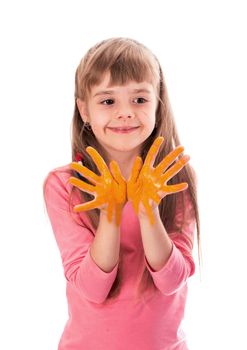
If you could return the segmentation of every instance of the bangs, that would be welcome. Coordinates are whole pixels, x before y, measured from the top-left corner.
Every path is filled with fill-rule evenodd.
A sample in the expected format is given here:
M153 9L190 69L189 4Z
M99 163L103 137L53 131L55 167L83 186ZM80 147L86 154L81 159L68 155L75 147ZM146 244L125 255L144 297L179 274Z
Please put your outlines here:
M120 51L120 48L116 48L115 52L112 48L104 48L96 54L91 62L88 74L84 81L86 91L90 93L92 86L100 84L104 75L108 72L110 72L110 76L109 87L115 85L124 85L130 81L135 81L139 83L145 81L152 84L156 89L159 82L159 72L157 63L154 60L149 53L136 46L128 46Z

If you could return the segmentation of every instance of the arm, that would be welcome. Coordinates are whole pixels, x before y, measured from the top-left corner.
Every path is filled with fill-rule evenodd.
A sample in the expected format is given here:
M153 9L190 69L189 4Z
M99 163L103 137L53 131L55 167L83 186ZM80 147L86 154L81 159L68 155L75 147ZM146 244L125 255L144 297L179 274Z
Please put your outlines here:
M157 207L154 212L154 224L151 224L148 216L143 216L139 215L139 219L141 231L143 245L146 258L149 265L154 272L159 270L165 265L169 258L171 254L172 250L172 242L168 235L166 230L161 220L158 209Z
M195 266L192 255L195 220L194 213L188 193L185 193L185 217L183 223L181 232L170 232L168 234L162 223L159 213L154 212L155 221L153 226L147 219L139 216L143 243L146 261L146 265L153 279L156 286L163 294L168 295L175 293L179 289L184 286L189 276L193 275L195 268ZM182 218L182 211L181 194L177 205L175 222L179 223Z
M120 239L120 226L121 212L123 207L126 202L126 182L122 175L117 163L113 161L110 162L110 171L102 156L92 147L87 147L87 151L97 166L101 175L99 176L83 165L76 162L72 162L70 167L88 179L91 184L89 184L84 181L74 177L69 178L69 182L81 190L95 195L95 199L89 202L74 206L75 212L88 210L96 208L100 208L100 216L99 223L95 238L90 249L90 255L97 265L105 272L111 272L119 261Z
M118 263L119 258L120 246L120 226L116 225L114 220L110 223L107 217L107 212L101 210L100 214L100 218L99 225L97 230L96 235L90 249L90 253L92 258L95 262L103 271L107 272L111 272Z
M105 220L101 217L100 225L95 238L86 213L76 214L69 210L69 195L71 190L71 186L68 182L68 174L57 172L51 172L46 179L44 189L44 196L47 212L60 253L64 270L64 274L67 282L73 285L78 292L80 294L91 302L100 303L104 302L109 292L116 277L118 264L116 266L117 254L117 238L118 234L112 227L111 231L106 232L105 237L109 232L112 237L116 232L115 241L111 243L104 239L103 231L106 227ZM107 241L110 246L115 246L115 250L111 257L103 258L101 262L98 257L99 254L110 254L106 245ZM109 265L105 265L106 258L109 258ZM90 247L93 247L92 258L90 254ZM80 203L80 198L77 199L75 204ZM112 271L107 273L103 269ZM79 219L82 225L77 224ZM95 239L97 239L95 244L93 245ZM102 263L102 270L100 267Z
M155 167L153 167L154 162L164 138L159 136L155 140L147 154L143 165L141 157L137 157L133 166L131 174L127 184L128 199L132 201L134 209L139 218L140 222L141 232L145 254L147 267L157 287L162 293L167 295L175 293L178 289L184 285L187 279L194 271L194 264L192 256L192 241L195 218L192 208L188 192L185 192L186 200L185 207L177 204L175 221L178 223L177 227L182 227L181 232L167 232L159 215L158 206L162 198L173 193L180 192L178 196L180 203L183 198L181 192L187 189L188 183L181 183L173 185L168 185L167 182L187 164L191 157L184 155L173 165L169 167L182 152L185 148L178 146L174 149ZM180 221L182 212L185 211L185 216L184 221Z

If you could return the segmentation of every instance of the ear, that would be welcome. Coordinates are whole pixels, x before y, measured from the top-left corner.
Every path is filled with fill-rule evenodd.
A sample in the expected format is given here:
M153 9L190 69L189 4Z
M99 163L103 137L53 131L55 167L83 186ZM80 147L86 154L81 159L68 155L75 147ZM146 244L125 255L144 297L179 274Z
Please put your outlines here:
M79 111L80 115L84 122L87 122L89 119L89 115L87 114L89 114L87 109L86 102L81 100L82 99L77 98L76 101L77 107Z

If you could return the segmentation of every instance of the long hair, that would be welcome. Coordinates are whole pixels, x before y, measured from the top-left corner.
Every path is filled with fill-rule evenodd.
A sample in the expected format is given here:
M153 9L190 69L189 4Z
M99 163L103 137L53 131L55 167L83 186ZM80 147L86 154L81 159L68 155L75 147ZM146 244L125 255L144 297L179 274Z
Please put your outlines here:
M121 38L111 38L98 43L90 49L82 59L77 68L75 78L75 97L74 113L71 126L71 131L72 161L76 161L76 153L81 153L83 157L83 164L97 174L100 175L96 166L86 151L86 146L92 146L97 150L106 161L107 155L95 137L92 131L86 128L78 109L76 101L78 98L86 102L92 87L99 84L102 78L106 72L110 72L111 85L120 84L124 84L129 81L134 81L138 82L147 81L152 83L155 89L158 102L156 110L156 125L152 133L143 144L142 150L140 155L144 161L147 153L155 139L159 136L164 136L164 141L161 146L154 165L156 165L177 146L180 145L180 141L168 96L167 90L162 69L157 58L147 47L133 39L119 37ZM200 227L195 174L191 166L188 163L181 171L168 181L168 184L174 184L187 181L188 185L187 193L189 193L195 216L196 222L197 239L199 260L200 263ZM171 229L181 233L182 229L183 221L176 227L175 218L176 210L179 198L184 199L184 191L164 197L159 204L159 210L161 219L168 233ZM108 295L107 300L115 297L119 294L122 276L121 250L117 276ZM140 281L138 290L143 291L149 288L155 288L152 278L146 267L145 267ZM87 212L87 213L94 228L97 229L99 221L99 215L100 211L97 208ZM92 195L80 191L74 187L71 193L70 202L72 210L72 196L75 191L80 194L82 201L88 201L94 198ZM78 177L77 173L71 170L71 175ZM88 182L87 178L83 178L84 182Z

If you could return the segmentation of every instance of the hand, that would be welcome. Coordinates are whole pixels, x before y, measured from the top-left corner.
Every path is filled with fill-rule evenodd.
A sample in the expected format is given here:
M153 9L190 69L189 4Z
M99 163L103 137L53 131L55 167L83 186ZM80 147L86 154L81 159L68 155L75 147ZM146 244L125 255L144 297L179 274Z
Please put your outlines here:
M160 147L164 139L163 137L157 137L149 151L143 164L141 157L137 157L133 166L130 178L127 183L127 198L133 202L134 209L137 215L148 215L148 216L152 225L154 222L154 218L153 211L159 204L162 198L169 194L185 190L188 186L187 182L174 185L167 185L166 183L188 163L190 157L186 155L180 158L169 170L165 171L185 148L181 146L177 147L172 151L160 162L156 168L153 167L154 162Z
M102 176L99 176L84 166L76 162L72 162L70 166L74 170L80 173L94 185L91 185L75 177L70 177L69 182L81 190L88 193L95 195L95 197L92 201L82 204L77 205L73 208L75 212L90 210L96 208L103 210L107 209L107 216L109 221L112 221L113 211L115 211L116 221L118 226L120 223L122 209L127 200L126 195L126 182L121 173L117 162L113 161L110 162L111 173L109 170L106 163L100 155L94 148L89 146L85 149L94 161Z

